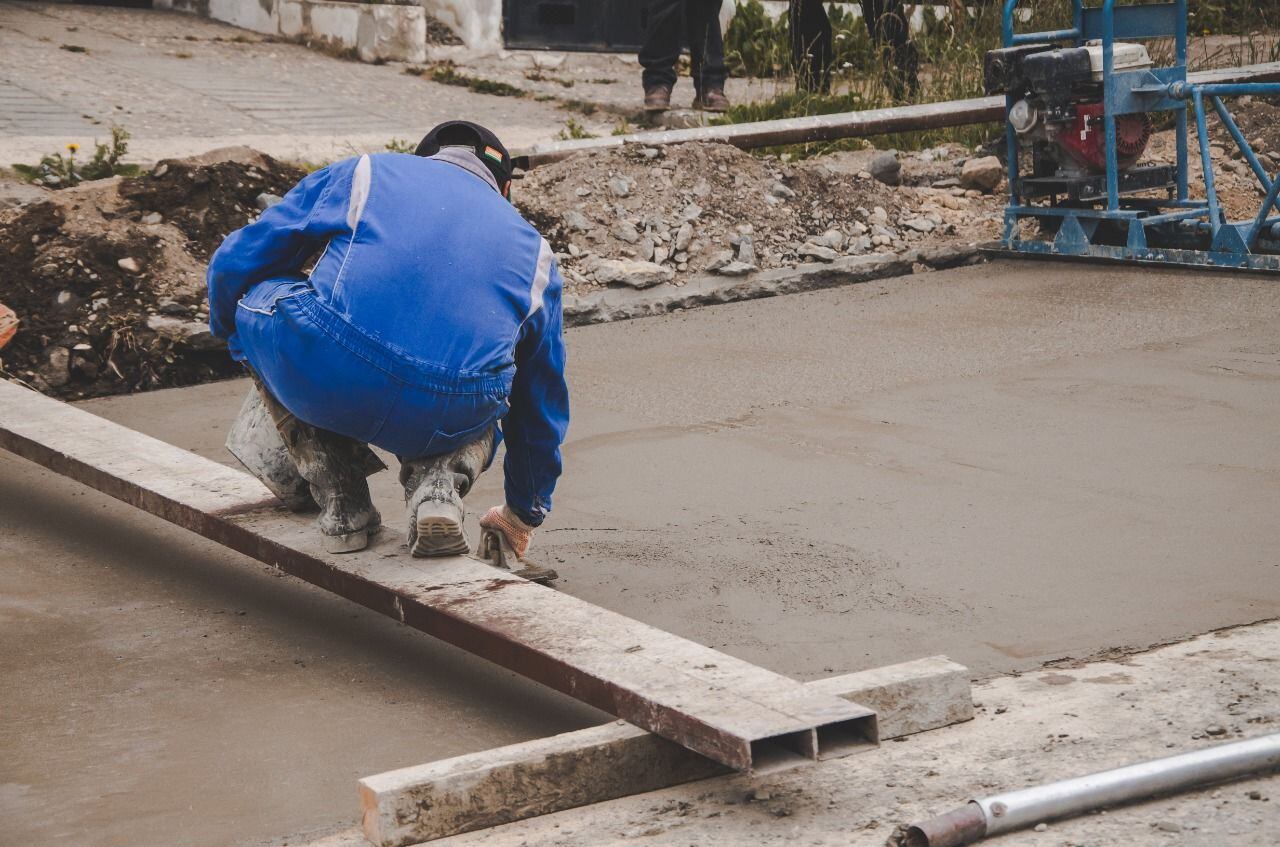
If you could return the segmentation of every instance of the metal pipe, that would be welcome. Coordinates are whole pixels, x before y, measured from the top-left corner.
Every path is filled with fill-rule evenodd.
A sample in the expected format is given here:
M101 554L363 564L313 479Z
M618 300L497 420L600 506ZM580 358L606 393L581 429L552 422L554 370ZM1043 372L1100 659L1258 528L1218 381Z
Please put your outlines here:
M1006 115L1005 96L986 97L844 113L702 127L688 129L647 131L594 139L583 139L538 146L515 153L515 165L524 170L563 159L582 151L595 151L621 147L627 143L657 146L696 141L722 142L746 149L943 128L1004 120ZM1192 82L1223 82L1280 78L1280 61L1236 68L1196 72L1187 77Z
M964 807L910 827L906 839L907 847L956 847L1051 820L1074 816L1085 812L1185 790L1280 768L1280 732L1251 739L1218 745L1209 748L971 801Z
M1272 96L1280 94L1280 84L1274 83L1252 82L1243 82L1241 83L1215 83L1201 84L1189 83L1199 90L1203 95L1212 96L1241 96L1245 95L1258 96Z
M1202 162L1202 174L1209 211L1209 219L1215 238L1222 222L1215 185L1213 168L1203 100L1200 88L1195 88L1192 94L1197 130Z

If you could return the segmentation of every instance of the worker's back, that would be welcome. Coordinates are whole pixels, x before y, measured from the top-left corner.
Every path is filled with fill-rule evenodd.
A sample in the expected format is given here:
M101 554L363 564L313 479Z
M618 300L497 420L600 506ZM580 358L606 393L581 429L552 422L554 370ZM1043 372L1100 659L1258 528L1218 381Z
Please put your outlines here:
M336 235L310 275L318 297L362 332L428 371L439 369L449 374L498 374L511 368L519 329L530 312L542 238L505 199L480 177L443 160L391 153L365 157L356 164L353 190L358 203L363 169L368 162L367 189L353 232Z
M550 247L504 198L486 168L468 151L453 155L451 147L432 158L387 153L344 160L307 177L256 222L229 236L210 262L210 326L228 341L233 356L248 363L274 396L295 416L317 427L377 445L402 456L432 455L455 448L505 417L508 428L520 426L507 412L518 370L523 368L527 384L519 399L511 397L517 418L551 420L560 432L568 415L562 375L560 284ZM307 257L320 253L309 275L300 272Z

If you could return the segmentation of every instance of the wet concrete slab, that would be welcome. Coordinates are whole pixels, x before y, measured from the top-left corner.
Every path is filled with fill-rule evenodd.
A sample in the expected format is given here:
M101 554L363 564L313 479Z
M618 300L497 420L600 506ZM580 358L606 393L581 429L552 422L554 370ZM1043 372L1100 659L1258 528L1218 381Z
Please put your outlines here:
M562 573L562 590L804 680L943 652L985 674L1036 667L1045 660L1137 647L1280 614L1279 445L1273 435L1280 406L1280 285L1269 278L1008 262L568 332L574 415L557 507L534 548ZM30 843L226 844L321 829L354 816L356 776L589 724L594 715L362 611L5 455L0 457L0 641L28 645L5 658L0 749L18 751L0 766L0 803ZM248 383L236 381L87 403L92 411L224 462L221 440ZM374 477L375 495L388 521L401 520L394 476ZM500 498L501 476L488 473L469 499L476 513Z
M606 717L386 619L5 454L0 457L0 728L0 810L5 818L3 844L204 845L259 844L284 832L319 834L351 825L359 813L356 779L396 763L403 766L493 747L496 740L521 741L596 724Z

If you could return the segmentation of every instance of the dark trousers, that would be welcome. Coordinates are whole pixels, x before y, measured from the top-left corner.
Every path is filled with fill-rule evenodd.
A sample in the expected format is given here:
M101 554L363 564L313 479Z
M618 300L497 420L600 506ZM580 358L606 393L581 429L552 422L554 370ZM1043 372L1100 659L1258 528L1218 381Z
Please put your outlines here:
M804 90L826 93L830 91L833 56L833 34L828 15L821 0L792 0L789 4L789 30L793 63L797 87Z
M692 77L696 91L701 92L710 89L723 89L727 74L724 57L724 48L718 15L722 0L648 0L644 42L639 54L639 61L643 68L642 83L646 90L655 86L674 87L677 78L676 65L683 47L688 46L691 58Z
M918 52L910 40L907 13L902 0L860 0L863 20L874 44L887 54L884 72L885 81L892 95L899 100L918 92ZM799 88L817 91L829 91L833 58L832 31L822 0L790 0L789 10L793 57Z

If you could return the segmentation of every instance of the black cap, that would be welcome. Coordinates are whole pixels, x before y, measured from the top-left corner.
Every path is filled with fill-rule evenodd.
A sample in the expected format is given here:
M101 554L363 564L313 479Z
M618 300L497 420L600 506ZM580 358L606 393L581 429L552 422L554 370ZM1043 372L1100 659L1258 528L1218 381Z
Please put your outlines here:
M510 154L495 134L484 126L468 121L457 120L441 123L428 132L415 150L416 155L426 157L434 156L443 146L464 146L472 148L480 161L486 165L493 175L503 196L507 196L512 176L512 162Z

